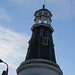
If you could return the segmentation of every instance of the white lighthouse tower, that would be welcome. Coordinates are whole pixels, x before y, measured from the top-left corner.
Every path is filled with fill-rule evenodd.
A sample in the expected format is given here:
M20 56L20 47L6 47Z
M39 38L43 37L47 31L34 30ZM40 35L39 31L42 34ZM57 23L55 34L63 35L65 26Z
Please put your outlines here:
M52 38L52 34L54 30L51 25L51 21L52 21L51 19L52 15L50 11L46 9L45 10L45 5L43 5L43 8L38 10L39 11L36 11L34 15L35 17L34 22L35 20L35 24L33 25L31 29L32 31L32 36L30 40L29 41L29 46L25 61L23 61L17 69L17 75L63 75L63 73L59 66L56 62L54 48L54 46Z

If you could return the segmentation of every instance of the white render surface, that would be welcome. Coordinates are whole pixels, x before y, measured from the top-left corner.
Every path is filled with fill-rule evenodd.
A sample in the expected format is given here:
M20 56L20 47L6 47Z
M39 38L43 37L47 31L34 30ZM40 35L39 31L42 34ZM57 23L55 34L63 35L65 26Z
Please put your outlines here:
M28 62L28 63L29 64L24 64L27 63L27 62L27 61L24 61L17 70L17 75L63 75L63 74L60 68L59 68L55 66L43 63L38 63L40 60L36 60L38 62L32 63L30 62L32 61L33 62L35 60L31 60L29 61ZM41 60L43 62L45 60ZM46 63L46 60L45 61ZM47 62L48 62L48 61L47 60ZM52 62L51 61L51 63L52 63ZM54 63L53 62L53 64L54 64ZM55 63L55 65L56 65L56 64Z

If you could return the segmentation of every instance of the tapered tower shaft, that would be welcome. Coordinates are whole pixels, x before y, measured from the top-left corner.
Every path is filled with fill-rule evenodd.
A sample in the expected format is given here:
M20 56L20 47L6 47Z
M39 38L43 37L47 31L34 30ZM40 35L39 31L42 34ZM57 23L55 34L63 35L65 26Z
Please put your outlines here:
M52 36L52 32L54 31L52 27L51 26L51 20L52 22L51 18L52 16L51 12L44 8L46 7L43 5L43 9L41 9L35 12L35 21L34 19L35 23L32 27L31 29L32 31L32 36L29 42L29 46L28 51L26 58L26 60L33 59L37 59L35 58L40 59L44 59L52 61L56 63L55 55L54 50L54 46Z
M45 5L43 5L43 8L35 12L34 17L35 15L35 20L34 18L35 23L32 27L31 29L32 31L32 35L30 40L29 41L29 45L27 54L24 62L20 63L22 64L17 68L17 75L63 75L62 71L59 66L56 62L55 56L54 47L53 41L52 34L54 30L51 25L51 21L52 21L51 19L52 15L50 11L46 9L45 10Z

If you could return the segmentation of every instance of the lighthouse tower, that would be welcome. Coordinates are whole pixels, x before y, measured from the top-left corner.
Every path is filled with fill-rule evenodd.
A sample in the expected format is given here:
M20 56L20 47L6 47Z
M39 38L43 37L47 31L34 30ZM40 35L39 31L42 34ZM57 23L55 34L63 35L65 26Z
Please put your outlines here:
M63 75L62 71L59 66L56 62L55 54L54 50L54 46L52 36L52 34L54 30L51 25L51 21L52 21L51 19L52 15L50 11L46 9L45 10L45 5L43 5L43 8L36 11L34 15L35 17L34 22L35 20L35 23L32 27L31 29L32 33L31 39L29 41L29 45L27 54L24 62L20 63L22 64L17 68L17 75Z

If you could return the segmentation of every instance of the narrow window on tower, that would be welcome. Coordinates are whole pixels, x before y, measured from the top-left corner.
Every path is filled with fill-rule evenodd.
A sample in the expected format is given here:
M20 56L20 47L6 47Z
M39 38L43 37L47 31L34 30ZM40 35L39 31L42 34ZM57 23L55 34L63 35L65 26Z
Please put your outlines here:
M47 29L48 28L43 27L43 37L47 37L47 31L48 33Z
M48 45L48 40L50 40L46 37L42 37L42 45Z

